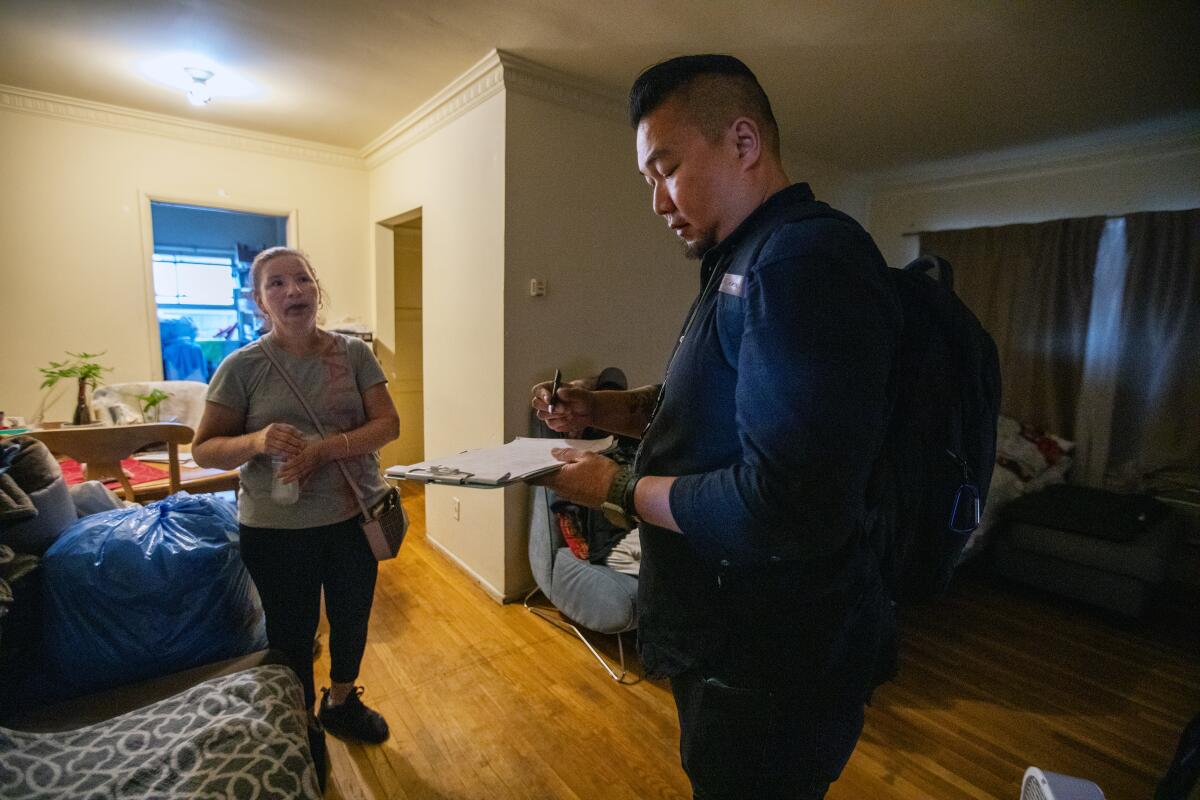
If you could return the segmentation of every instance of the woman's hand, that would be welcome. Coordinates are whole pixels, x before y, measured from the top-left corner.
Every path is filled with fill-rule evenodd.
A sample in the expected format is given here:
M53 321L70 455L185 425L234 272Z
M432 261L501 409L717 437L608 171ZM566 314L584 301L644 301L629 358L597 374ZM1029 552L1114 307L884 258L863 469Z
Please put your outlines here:
M595 393L582 387L583 381L573 381L568 384L560 387L555 398L550 398L551 382L543 382L532 388L531 406L536 410L538 419L543 420L551 430L577 436L586 429L593 426L595 406ZM549 410L552 403L553 411Z
M258 454L279 455L290 459L301 452L305 447L307 443L303 434L297 427L284 423L272 423L256 433L255 449Z
M299 452L287 456L286 461L279 471L278 476L280 482L285 484L296 481L302 484L315 470L334 457L329 454L329 446L340 441L339 440L303 440L303 446Z

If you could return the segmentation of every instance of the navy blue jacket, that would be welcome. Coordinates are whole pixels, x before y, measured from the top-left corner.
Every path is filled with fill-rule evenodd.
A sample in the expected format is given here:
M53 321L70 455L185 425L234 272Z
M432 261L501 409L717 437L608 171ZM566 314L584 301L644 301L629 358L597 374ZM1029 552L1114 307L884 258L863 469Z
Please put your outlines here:
M638 475L676 476L669 503L683 535L643 524L639 606L639 644L645 669L652 675L673 675L698 663L761 662L758 668L823 671L829 652L875 574L860 535L866 485L883 440L890 406L889 379L902 318L884 263L870 236L851 218L816 201L806 184L794 184L771 197L701 260L701 287L667 369L658 408L644 437L634 468Z

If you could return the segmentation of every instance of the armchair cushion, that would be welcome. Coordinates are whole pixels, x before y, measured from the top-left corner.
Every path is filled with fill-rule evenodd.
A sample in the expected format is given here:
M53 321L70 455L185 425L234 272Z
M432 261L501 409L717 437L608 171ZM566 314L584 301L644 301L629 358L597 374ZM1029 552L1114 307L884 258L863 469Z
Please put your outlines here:
M606 566L593 564L576 558L566 547L557 549L554 555L553 578L550 591L547 595L555 606L569 618L585 628L602 633L624 632L636 628L636 600L638 581L634 576L619 573Z
M565 544L550 508L551 498L545 487L534 487L529 540L529 554L531 570L537 584L550 602L571 620L588 629L603 633L617 633L636 628L636 601L638 581L636 577L616 572L609 567L577 559Z

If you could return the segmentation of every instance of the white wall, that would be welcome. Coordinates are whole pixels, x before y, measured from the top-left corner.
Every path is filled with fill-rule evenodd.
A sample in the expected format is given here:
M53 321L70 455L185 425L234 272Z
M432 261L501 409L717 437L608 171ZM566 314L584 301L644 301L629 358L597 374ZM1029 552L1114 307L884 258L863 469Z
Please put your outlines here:
M504 275L505 99L500 91L374 167L369 174L369 219L377 231L373 256L378 343L382 361L406 343L396 341L394 320L394 257L386 240L393 235L378 224L419 209L422 217L424 340L423 344L424 446L427 458L504 441ZM505 568L504 494L498 491L459 490L430 485L425 495L428 538L458 561L495 598L510 595ZM451 516L451 496L461 498L460 520Z
M280 214L296 213L298 245L309 252L332 297L330 316L369 314L365 170L218 146L71 119L0 110L0 189L4 200L0 223L0 284L3 288L0 340L5 345L0 374L0 408L11 414L32 415L40 400L38 368L63 357L65 351L106 351L101 361L114 369L104 377L110 382L143 380L161 373L149 270L150 244L148 197ZM74 397L64 396L52 409L47 419L69 419Z
M699 262L684 259L682 248L661 218L652 212L650 192L637 170L634 134L617 114L610 118L510 90L506 92L508 103L505 256L505 427L507 436L526 435L530 424L529 389L537 382L549 379L558 367L567 379L593 374L607 366L622 367L633 387L660 381L675 337L699 284ZM526 546L528 489L510 492L507 521L511 573L529 586ZM534 277L547 281L546 297L530 297L529 282Z
M1019 153L997 154L950 164L913 169L896 185L879 187L870 194L868 227L890 265L901 266L917 255L918 239L905 233L1044 221L1052 219L1200 207L1200 136L1193 133L1165 136L1148 133L1139 137L1110 137L1110 145L1093 145L1094 137L1030 150L1024 159Z
M682 247L662 219L652 212L650 192L636 166L634 136L626 124L508 90L506 226L506 377L513 402L506 405L506 428L521 434L528 425L528 390L533 382L550 378L557 366L569 377L591 374L608 365L621 366L635 386L659 381L675 335L699 284L699 261L685 259ZM529 282L533 276L548 281L546 297L530 297Z

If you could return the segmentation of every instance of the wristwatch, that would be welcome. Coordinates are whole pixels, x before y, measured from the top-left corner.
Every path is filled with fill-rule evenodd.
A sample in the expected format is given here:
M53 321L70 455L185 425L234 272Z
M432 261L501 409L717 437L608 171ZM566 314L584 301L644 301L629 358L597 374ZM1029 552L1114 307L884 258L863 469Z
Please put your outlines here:
M606 498L600 507L608 521L618 527L628 530L637 526L638 522L634 505L634 491L638 478L628 466L622 466L609 486Z

